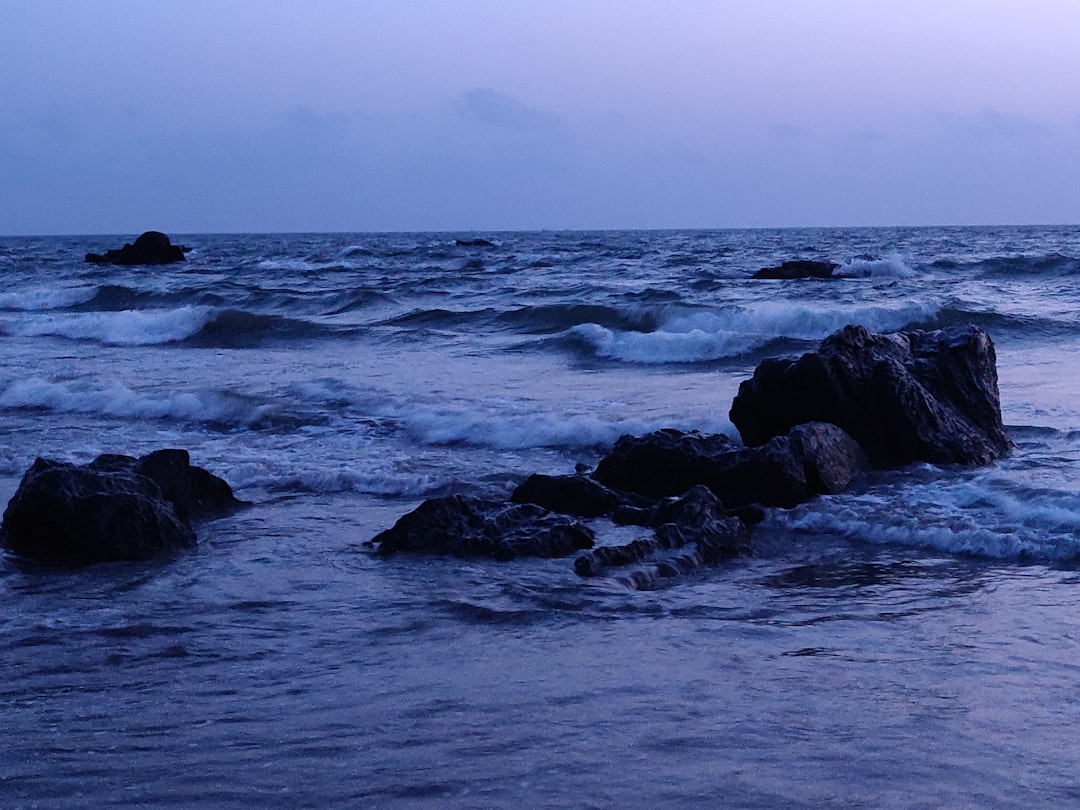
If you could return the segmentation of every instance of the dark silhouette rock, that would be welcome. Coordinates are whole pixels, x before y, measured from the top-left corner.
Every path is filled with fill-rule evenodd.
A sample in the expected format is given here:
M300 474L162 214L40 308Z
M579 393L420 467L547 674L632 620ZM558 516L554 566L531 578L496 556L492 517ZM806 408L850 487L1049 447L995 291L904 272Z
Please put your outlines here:
M978 326L954 327L931 332L915 331L885 335L869 333L864 327L848 326L824 340L818 350L794 360L767 360L759 365L752 378L742 383L729 414L747 445L761 445L805 422L820 421L840 426L858 442L873 465L887 467L916 462L978 464L989 462L1013 446L1001 421L995 350L989 335Z
M163 552L193 546L197 540L189 518L239 504L226 482L202 469L190 465L186 450L162 450L140 458L113 454L101 455L88 465L82 466L39 458L26 473L4 513L1 531L4 546L19 556L51 564L80 565L106 561L147 559Z
M567 516L553 513L534 504L514 504L491 501L464 495L453 495L427 500L414 510L400 518L394 526L373 538L372 543L378 545L377 554L386 555L404 551L465 557L489 557L503 561L522 556L545 557L563 557L580 550L592 547L594 535L591 529Z
M706 486L732 509L755 505L791 507L815 495L841 491L864 464L862 451L849 435L834 426L821 425L802 428L788 436L779 436L759 447L740 447L725 436L665 429L641 437L623 436L600 463L592 476L607 486L655 498L677 495L699 484ZM616 522L635 523L643 517L640 510L622 508L613 515Z
M84 259L85 262L100 264L135 265L158 265L185 261L184 248L173 244L165 234L155 231L149 231L142 234L133 243L127 243L120 249L108 250L103 254L87 253Z
M629 493L618 492L585 475L575 475L553 476L541 474L532 474L510 495L513 503L532 503L554 512L588 518L611 514L621 507L647 504L648 500Z
M480 238L473 238L469 239L456 239L455 244L460 247L495 247L494 243L486 239Z
M829 279L835 278L834 271L841 266L837 263L811 260L791 260L783 262L780 266L763 268L753 274L752 279L788 280L808 278Z

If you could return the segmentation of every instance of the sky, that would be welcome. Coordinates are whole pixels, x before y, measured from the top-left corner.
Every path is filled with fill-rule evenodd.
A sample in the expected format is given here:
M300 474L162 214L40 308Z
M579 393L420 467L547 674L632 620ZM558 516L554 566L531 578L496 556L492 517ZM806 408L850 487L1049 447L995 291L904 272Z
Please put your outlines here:
M1080 3L1076 0L483 0L183 0L0 0L0 234L135 234L151 228L174 233L222 232L581 229L1080 223Z

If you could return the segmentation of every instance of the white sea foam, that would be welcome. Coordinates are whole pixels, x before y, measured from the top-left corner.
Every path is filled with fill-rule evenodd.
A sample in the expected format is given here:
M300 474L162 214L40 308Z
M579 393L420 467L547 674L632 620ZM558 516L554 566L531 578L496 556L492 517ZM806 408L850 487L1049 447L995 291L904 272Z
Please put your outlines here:
M83 303L92 300L97 292L97 286L81 286L77 287L38 287L4 292L0 292L0 310L19 311L31 311L61 309Z
M910 278L918 275L917 271L907 265L899 255L891 255L883 259L872 260L862 259L855 259L835 269L834 276L848 278Z
M267 406L255 405L241 398L218 393L179 392L160 395L140 393L114 380L98 387L34 378L11 382L0 394L0 408L37 408L63 413L83 414L122 418L174 420L225 425L256 425L267 418Z
M820 340L848 324L858 323L873 331L892 331L934 316L939 308L931 304L905 303L877 306L835 306L763 302L748 306L731 307L720 311L672 314L653 332L611 330L597 324L584 324L573 327L569 333L589 344L598 355L628 362L651 364L700 362L740 356L763 346L776 339Z
M1015 486L1001 477L985 474L975 478L911 485L864 494L831 496L787 512L777 512L773 520L795 529L816 533L837 534L869 543L890 544L999 559L1069 560L1080 557L1080 495L1072 492Z
M200 306L185 306L170 310L128 310L116 312L56 313L0 319L0 330L9 335L22 336L54 336L77 340L93 340L107 345L128 346L161 344L185 339L195 334L213 318L213 309Z

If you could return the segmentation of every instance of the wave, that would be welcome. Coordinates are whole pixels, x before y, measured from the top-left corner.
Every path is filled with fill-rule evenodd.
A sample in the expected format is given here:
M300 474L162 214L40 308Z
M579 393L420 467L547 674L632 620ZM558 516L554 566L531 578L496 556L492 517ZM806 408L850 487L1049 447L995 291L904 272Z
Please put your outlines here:
M745 356L781 341L819 341L847 324L858 323L873 331L895 331L909 325L923 323L937 316L938 308L933 304L901 303L895 305L822 307L764 302L758 304L728 307L723 310L674 315L653 331L636 331L612 329L593 323L575 326L566 332L565 339L596 356L632 363L647 364L701 363Z
M965 273L974 273L997 277L1020 276L1037 276L1060 277L1080 275L1080 258L1060 253L1055 252L1047 254L999 256L964 262L947 259L935 261L930 266L935 269L952 270L959 270Z
M306 412L287 409L259 398L218 391L190 392L173 392L161 394L141 393L116 381L96 387L32 378L13 382L0 393L0 409L28 409L129 419L167 420L203 424L221 428L241 428L276 431L287 430L304 425L326 424L326 417L316 411Z
M1020 485L999 474L983 473L948 482L937 480L875 488L864 494L832 496L787 512L777 511L769 520L799 532L840 535L854 540L1006 560L1068 561L1080 558L1080 493Z
M222 348L247 348L265 345L275 341L290 341L322 338L339 335L349 331L304 320L275 315L257 314L241 310L228 309L216 313L205 321L196 332L186 337L183 342L188 346Z
M0 293L0 310L13 311L29 311L60 310L84 303L93 299L96 293L96 287L69 287L65 288L47 287L37 287L22 290Z
M918 272L906 264L900 256L893 255L882 259L856 258L834 270L834 276L844 278L864 278L875 279L886 278L903 279L917 276Z
M213 310L203 306L186 306L175 309L165 310L129 310L114 312L97 312L83 313L67 312L0 320L0 331L6 335L27 337L52 336L70 339L95 341L107 345L124 346L154 345L180 341L198 333L213 317Z

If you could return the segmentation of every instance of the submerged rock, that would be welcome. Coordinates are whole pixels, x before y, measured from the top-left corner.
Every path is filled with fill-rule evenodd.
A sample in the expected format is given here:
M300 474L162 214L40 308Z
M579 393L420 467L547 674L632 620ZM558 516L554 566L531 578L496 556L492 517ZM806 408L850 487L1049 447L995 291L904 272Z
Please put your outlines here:
M496 245L489 240L483 238L459 239L454 240L457 247L493 247Z
M752 275L752 279L789 280L807 278L830 279L835 278L834 271L842 265L836 263L811 260L790 260L784 262L779 266L763 268Z
M239 504L227 483L201 468L191 466L186 450L162 450L140 458L112 454L100 456L85 466L38 458L26 473L4 513L0 533L4 546L19 556L51 564L78 565L109 561L146 559L171 550L193 546L197 540L189 519Z
M590 528L568 516L556 514L534 504L513 504L487 500L465 495L451 495L427 500L414 510L400 518L394 526L373 538L378 554L388 555L403 551L466 557L489 557L502 561L524 556L551 558L562 557L593 546L594 534Z
M1012 446L1001 418L994 345L986 332L977 326L955 327L930 332L916 331L874 335L861 326L848 326L822 341L818 350L794 360L765 360L750 379L742 383L729 414L747 445L761 445L805 422L820 421L840 426L858 442L874 466L896 466L914 462L981 464L992 460Z
M159 265L185 261L184 248L172 244L168 236L158 231L149 231L142 234L133 243L125 243L121 249L108 250L103 254L87 253L84 258L84 262L100 264L135 265Z

